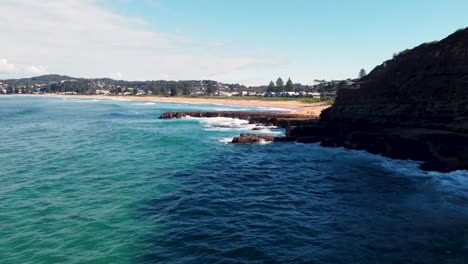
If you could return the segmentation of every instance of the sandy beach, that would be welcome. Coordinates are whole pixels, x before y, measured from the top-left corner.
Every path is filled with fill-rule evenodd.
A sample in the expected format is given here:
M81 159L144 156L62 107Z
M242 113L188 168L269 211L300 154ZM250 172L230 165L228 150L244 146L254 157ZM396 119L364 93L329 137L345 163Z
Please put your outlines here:
M167 102L171 102L203 104L219 104L233 106L255 107L276 108L280 108L288 110L292 113L303 114L314 116L320 115L321 111L331 106L327 102L310 103L306 103L298 101L275 101L253 100L214 98L198 98L176 97L169 97L147 96L142 97L136 96L111 96L89 95L58 95L54 94L46 95L40 95L24 94L22 95L13 95L16 96L33 96L69 98L118 99L144 101Z

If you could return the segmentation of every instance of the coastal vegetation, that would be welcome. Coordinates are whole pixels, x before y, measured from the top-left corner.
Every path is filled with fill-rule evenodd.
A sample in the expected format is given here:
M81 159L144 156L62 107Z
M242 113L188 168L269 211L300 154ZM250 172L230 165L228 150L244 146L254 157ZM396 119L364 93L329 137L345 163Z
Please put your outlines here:
M363 69L361 69L359 73L359 78L362 78L366 76L367 74L365 70Z
M305 103L312 103L325 102L333 105L334 99L329 99L323 100L319 98L305 97L266 97L244 96L240 97L234 96L182 96L180 97L189 98L214 99L214 100L218 99L239 100L250 100L271 101L297 101Z

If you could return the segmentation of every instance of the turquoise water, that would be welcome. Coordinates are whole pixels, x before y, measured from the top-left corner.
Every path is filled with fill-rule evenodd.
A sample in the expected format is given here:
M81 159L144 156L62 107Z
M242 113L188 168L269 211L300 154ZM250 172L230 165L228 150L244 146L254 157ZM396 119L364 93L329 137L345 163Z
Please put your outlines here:
M249 126L238 121L222 119L209 120L199 119L159 120L158 116L165 111L214 110L259 110L215 105L200 105L109 100L14 97L2 96L0 102L0 263L299 263L303 262L338 263L367 263L399 261L433 263L466 263L468 252L468 172L460 171L447 174L419 172L417 162L391 160L361 152L290 143L278 143L250 146L226 144L230 137L249 130Z

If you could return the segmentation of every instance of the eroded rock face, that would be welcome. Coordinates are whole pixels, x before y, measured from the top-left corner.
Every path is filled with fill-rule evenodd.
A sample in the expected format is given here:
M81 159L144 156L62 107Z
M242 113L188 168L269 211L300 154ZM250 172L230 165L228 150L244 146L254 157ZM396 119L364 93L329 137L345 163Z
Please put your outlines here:
M328 138L322 141L322 145L342 146L353 149L360 149L394 158L411 159L426 161L422 168L443 171L448 171L468 168L468 29L456 32L440 42L424 44L405 52L375 68L372 72L351 88L339 91L335 104L321 114L322 131L317 133ZM308 128L309 134L317 134Z

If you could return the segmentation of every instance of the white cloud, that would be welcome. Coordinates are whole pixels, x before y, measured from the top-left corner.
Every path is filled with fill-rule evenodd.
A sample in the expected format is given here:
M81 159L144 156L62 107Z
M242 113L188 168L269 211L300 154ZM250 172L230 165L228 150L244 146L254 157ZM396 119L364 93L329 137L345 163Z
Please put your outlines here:
M8 73L13 72L16 68L17 67L13 64L9 63L7 59L3 58L1 58L0 61L0 73Z
M43 75L48 73L45 67L40 65L36 66L34 65L30 65L32 66L27 67L27 73L34 75Z
M109 76L111 79L119 80L122 80L123 78L123 76L121 72L113 72L115 73L110 73Z
M47 72L82 77L90 77L109 76L109 72L125 73L125 78L130 80L171 79L175 80L188 79L221 78L220 81L232 81L221 79L227 73L257 66L262 67L275 67L274 59L263 59L269 55L260 56L230 52L223 40L209 41L194 41L182 32L171 34L162 33L150 29L151 25L143 19L119 15L99 5L99 0L40 0L2 0L0 7L0 41L2 45L2 54L16 62L19 66L14 72L9 65L10 78ZM0 61L0 68L10 64L6 61ZM218 47L220 55L211 55ZM124 78L118 74L112 78ZM114 67L119 67L119 72Z

